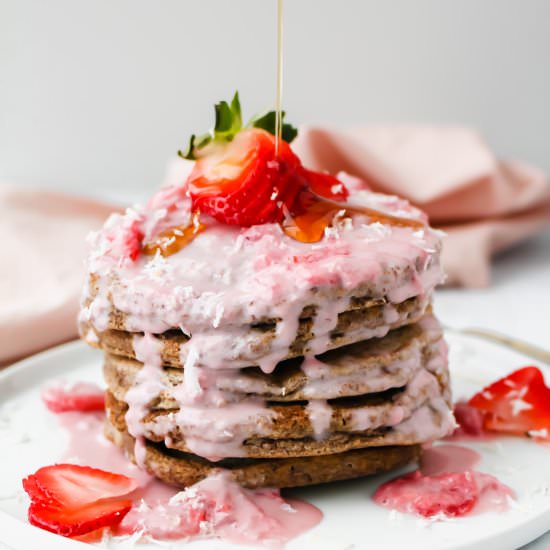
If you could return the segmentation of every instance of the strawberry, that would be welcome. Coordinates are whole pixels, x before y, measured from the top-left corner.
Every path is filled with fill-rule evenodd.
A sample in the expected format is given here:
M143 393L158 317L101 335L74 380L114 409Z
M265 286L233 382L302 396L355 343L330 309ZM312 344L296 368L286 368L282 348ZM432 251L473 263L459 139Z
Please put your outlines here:
M337 201L344 201L348 198L349 193L345 185L336 177L327 173L304 169L308 184L311 191L317 195L326 199Z
M468 404L481 412L484 418L484 425L485 429L514 434L526 434L541 439L550 439L550 389L545 384L543 374L537 367L528 366L513 372L507 376L498 380L485 388L470 399Z
M83 535L104 527L117 525L131 509L132 505L131 499L121 501L98 501L83 507L75 508L66 508L40 503L32 503L28 512L28 517L31 524L51 532L67 537L73 537Z
M103 390L94 384L86 383L77 383L71 386L63 385L50 386L42 392L42 399L49 410L56 413L72 411L86 412L91 411L100 411L104 410L104 394Z
M89 467L70 464L59 464L39 469L36 473L29 476L23 480L23 487L31 499L28 515L31 524L65 536L78 536L108 526L116 525L132 507L132 501L125 497L137 488L137 482L125 476Z
M34 502L49 502L68 507L91 503L100 499L115 498L126 495L137 488L137 483L132 479L122 475L108 472L90 467L71 464L55 464L57 465L44 467L22 481L24 488Z
M341 181L329 174L311 171L303 167L299 159L292 151L289 144L297 135L297 129L284 122L284 111L277 116L274 110L254 117L244 126L237 92L231 102L221 101L215 105L215 127L209 132L200 136L192 135L186 150L177 152L182 158L196 160L195 166L185 184L194 211L210 215L222 223L247 227L258 224L282 222L284 218L302 214L312 202L319 202L323 200L342 201L348 197L348 191ZM329 225L333 211L338 211L338 205L331 205L329 213L323 212L319 227ZM316 229L304 238L318 240L324 229Z
M122 235L122 241L123 257L129 258L131 262L135 262L139 255L142 241L144 236L141 227L141 222L138 220L133 220L130 225L123 230Z
M301 163L285 141L279 140L278 156L275 149L275 137L265 130L253 128L240 131L231 142L209 155L198 159L187 182L193 208L209 215L223 223L232 225L249 226L282 220L285 209L290 209L298 193L305 183L301 171Z

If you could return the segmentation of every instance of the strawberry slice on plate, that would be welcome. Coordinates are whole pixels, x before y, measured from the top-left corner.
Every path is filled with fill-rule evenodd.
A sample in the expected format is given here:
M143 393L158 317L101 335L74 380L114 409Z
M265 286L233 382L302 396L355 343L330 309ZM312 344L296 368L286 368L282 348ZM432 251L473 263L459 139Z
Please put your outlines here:
M111 499L127 495L137 488L137 482L128 477L94 468L72 464L59 464L41 468L23 480L23 486L33 501L46 501L65 506L71 507L94 502L101 499Z
M49 410L56 413L75 411L83 412L104 410L104 391L94 384L86 383L78 383L71 385L59 383L46 388L42 393L42 399Z
M98 501L83 507L73 508L58 507L52 504L32 503L28 512L29 523L48 531L67 537L73 537L83 535L104 527L117 525L132 508L132 500L118 501Z
M538 439L550 440L550 388L546 386L542 372L536 366L526 366L491 384L476 394L467 403L484 414L484 427L489 430L515 434L528 435Z
M70 464L58 464L51 466L46 466L23 480L23 487L31 499L28 515L30 523L47 530L66 536L78 536L108 526L112 526L119 523L132 506L132 501L128 497L138 486L136 481L128 477L85 466Z

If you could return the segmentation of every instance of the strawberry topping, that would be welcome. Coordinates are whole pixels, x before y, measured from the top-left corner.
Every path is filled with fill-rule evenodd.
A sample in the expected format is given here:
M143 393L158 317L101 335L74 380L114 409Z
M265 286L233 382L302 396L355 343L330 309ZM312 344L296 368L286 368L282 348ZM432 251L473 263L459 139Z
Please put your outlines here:
M50 386L42 392L42 398L45 404L50 411L57 413L72 411L86 412L91 411L100 411L104 410L104 391L94 384L86 383L77 383L71 386L63 385Z
M143 238L143 234L140 229L139 222L134 221L128 231L126 236L125 245L127 257L133 262L136 260L139 255L141 244Z
M137 488L137 484L133 479L94 468L70 464L59 464L42 468L23 480L23 487L31 499L28 515L30 523L49 531L69 537L82 535L104 527L118 524L130 509L133 503L126 496Z
M255 128L244 130L238 133L233 141L213 153L198 160L187 182L193 208L211 216L223 223L232 225L247 226L280 221L283 217L285 209L291 208L298 193L305 183L300 176L301 163L285 141L280 140L278 156L275 150L275 137L264 130Z
M343 183L336 177L327 173L313 171L304 169L308 184L311 191L315 194L326 199L337 201L344 201L349 197L349 192Z
M537 367L528 366L513 372L507 376L498 380L485 388L470 399L468 404L482 413L484 427L489 430L515 434L526 434L538 439L550 440L550 389L546 386L542 372Z
M335 201L346 200L348 193L344 185L334 176L305 169L288 144L296 137L297 130L283 121L280 136L276 137L276 113L272 111L252 119L243 127L239 97L236 93L230 104L223 101L215 105L216 121L214 129L209 133L198 137L193 134L186 152L178 152L182 157L196 160L195 166L185 185L191 198L193 210L212 216L222 223L247 227L258 224L281 222L286 216L294 214L295 207L301 209L299 197L304 193Z

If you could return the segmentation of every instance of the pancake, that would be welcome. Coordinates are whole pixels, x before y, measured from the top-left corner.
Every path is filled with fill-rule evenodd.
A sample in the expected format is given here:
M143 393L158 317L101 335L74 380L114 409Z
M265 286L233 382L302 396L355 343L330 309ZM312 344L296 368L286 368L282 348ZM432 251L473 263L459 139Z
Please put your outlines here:
M103 351L107 417L106 434L139 465L164 481L185 487L221 468L227 468L237 481L248 487L290 487L357 477L390 470L418 459L421 444L446 436L455 426L451 406L446 347L439 324L431 314L432 290L444 278L440 264L441 234L428 226L426 216L403 200L358 189L350 189L350 208L338 212L317 242L302 242L285 233L277 222L245 227L221 224L201 213L201 230L186 241L185 228L198 229L189 198L181 186L160 191L146 206L112 216L90 241L92 249L88 259L88 278L82 298L79 325L83 339ZM148 243L164 236L172 243L184 239L168 254L149 255Z
M448 404L441 395L427 400L407 418L392 426L382 426L357 432L343 430L330 432L320 439L315 439L309 430L309 436L303 436L306 431L300 425L308 425L305 418L297 419L296 426L292 425L292 419L287 423L286 430L279 427L271 432L270 437L254 436L230 445L227 440L220 443L205 440L196 434L184 438L178 425L172 422L162 423L166 415L152 412L142 422L142 433L144 438L156 442L165 441L170 448L185 452L196 454L196 449L207 449L210 454L208 458L223 458L228 446L232 457L265 458L277 458L315 456L337 453L359 448L417 444L438 439L447 435L454 429L455 423ZM115 399L108 392L106 402L107 417L112 424L118 431L127 431L126 415L128 411L126 404ZM332 424L336 426L337 422L333 420ZM238 436L243 436L239 431ZM339 424L345 428L345 424ZM294 437L283 437L290 435Z
M426 366L437 354L441 355L441 331L425 328L429 317L425 317L424 322L406 326L391 332L385 337L366 340L318 355L313 362L299 358L280 362L272 373L267 374L255 367L240 369L217 369L211 372L212 384L219 390L234 393L254 394L269 400L282 402L313 399L327 399L371 393L404 386L419 369ZM104 363L104 375L110 389L118 399L123 400L125 392L134 384L142 363L126 357L135 353L123 357L106 352ZM162 383L166 388L159 397L162 404L152 403L153 407L168 408L176 406L170 401L171 390L183 382L183 369L164 365Z
M277 488L296 487L342 480L383 473L419 461L421 453L421 445L409 445L361 449L341 453L302 458L264 459L232 459L221 462L211 462L195 455L178 452L146 440L142 466L152 475L169 484L184 488L194 484L220 468L228 470L236 481L245 487L252 488L268 487ZM104 434L115 444L125 451L130 460L134 461L135 440L127 432L117 430L107 421Z
M384 300L372 301L368 307L350 309L338 314L336 325L330 332L319 351L323 352L375 337L383 337L391 330L419 321L429 309L429 301L424 297L415 297L395 305L388 304ZM256 365L266 357L274 354L278 361L301 356L311 351L311 344L316 340L315 327L315 316L300 316L295 336L288 347L276 348L277 342L276 337L278 325L276 320L232 330L228 338L240 342L238 347L229 348L219 359L224 365L239 368ZM81 321L80 331L84 339L92 346L99 347L110 354L124 357L135 358L133 343L134 333L123 330L124 323L112 322L109 326L118 327L99 332L90 322ZM164 364L176 367L182 367L189 355L186 345L193 342L193 338L186 335L179 329L172 329L156 336L162 344L161 356ZM220 328L216 335L223 333ZM309 311L316 309L307 307Z

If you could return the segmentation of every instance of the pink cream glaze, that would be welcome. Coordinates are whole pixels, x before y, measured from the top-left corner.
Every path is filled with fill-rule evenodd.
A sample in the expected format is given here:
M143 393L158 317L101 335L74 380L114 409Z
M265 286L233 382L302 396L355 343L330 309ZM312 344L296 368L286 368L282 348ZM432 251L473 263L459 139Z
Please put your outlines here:
M126 393L125 399L129 406L126 419L129 432L136 439L135 454L138 464L142 465L144 452L143 438L153 435L164 438L167 447L173 446L169 434L177 428L184 435L187 448L196 454L213 461L228 457L247 456L242 443L248 438L268 435L276 415L261 398L219 390L215 380L221 371L197 367L193 360L193 352L188 358L184 372L183 383L175 387L165 386L162 380L162 365L159 341L150 334L134 337L134 348L137 358L144 363L133 386ZM430 370L420 368L421 362L419 351L406 361L398 361L394 370L411 373L405 391L397 397L388 410L388 405L353 410L349 420L355 430L365 430L387 425L395 428L385 436L387 444L397 443L412 435L420 442L429 441L448 434L453 425L452 417L441 399L439 386L433 374L446 366L446 350L442 350L436 345ZM316 437L322 439L330 429L331 409L324 400L310 399L307 410ZM142 421L151 402L162 391L169 393L177 402L180 411L161 415L148 422ZM326 375L329 366L312 357L306 357L303 368L306 373L314 377ZM429 402L439 408L443 415L443 423L439 425L422 405Z
M141 532L143 537L161 540L184 538L219 538L231 542L245 544L261 544L274 548L282 547L284 543L317 525L322 520L322 512L311 504L295 499L283 499L276 490L245 490L233 481L221 470L185 491L181 491L159 481L131 463L118 448L103 437L104 413L72 413L58 414L59 423L69 436L69 443L62 459L129 476L138 481L139 487L133 496L134 506L113 534L124 535Z
M165 438L166 446L172 446L168 434L176 428L184 435L187 447L194 453L212 460L228 457L245 456L244 441L250 437L268 434L276 413L267 408L264 401L254 397L238 396L217 390L211 383L201 387L200 372L198 380L191 381L194 392L185 387L185 379L193 369L185 370L184 384L173 389L172 394L179 404L179 411L166 414L147 422L142 421L143 410L141 405L154 397L158 392L146 393L154 384L132 387L130 405L126 418L129 431L139 443L143 436L148 437L152 434ZM422 442L446 435L453 426L452 417L440 396L440 390L436 378L428 370L420 369L393 403L354 409L350 413L350 422L355 430L366 430L386 425L394 427L394 432L390 432L384 436L389 445L412 435ZM310 400L307 409L316 437L322 439L329 430L332 410L324 400ZM443 424L439 425L425 409L427 404L439 406L443 415ZM133 409L137 403L139 414Z
M508 509L510 499L514 499L514 491L493 476L472 469L481 461L481 455L472 449L458 445L440 444L425 448L420 470L415 471L381 485L372 498L380 505L396 511L418 515L430 518L457 517L486 512L502 512Z
M137 463L142 465L144 452L143 438L153 435L162 437L169 448L172 444L169 433L177 428L185 437L186 446L194 453L214 461L226 457L236 457L247 456L242 443L250 437L268 435L275 414L262 399L217 390L214 381L216 373L207 369L199 368L189 361L185 366L183 383L173 389L163 386L159 341L150 335L134 337L134 346L137 358L144 363L135 383L128 391L125 398L129 406L126 418L129 433L136 439L135 455ZM354 410L350 420L357 430L365 430L387 424L395 428L384 436L385 445L398 444L405 439L413 437L419 442L429 441L447 435L454 426L453 418L440 394L439 386L434 375L427 370L420 369L408 384L406 390L395 399L389 415L387 406L376 406ZM163 390L170 391L180 410L159 416L150 422L143 422L149 403ZM322 438L330 425L329 408L324 402L311 400L308 409L316 437ZM429 407L437 409L442 417L441 422L434 420Z

